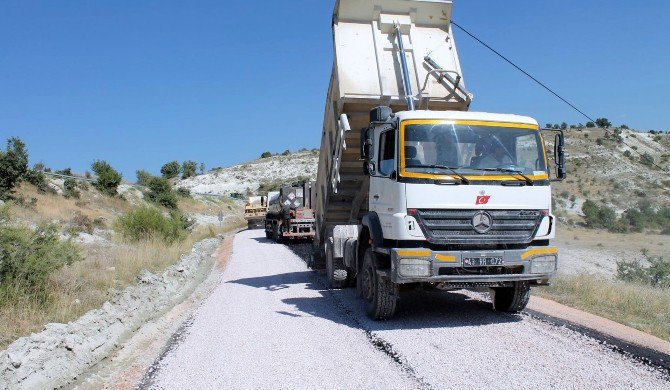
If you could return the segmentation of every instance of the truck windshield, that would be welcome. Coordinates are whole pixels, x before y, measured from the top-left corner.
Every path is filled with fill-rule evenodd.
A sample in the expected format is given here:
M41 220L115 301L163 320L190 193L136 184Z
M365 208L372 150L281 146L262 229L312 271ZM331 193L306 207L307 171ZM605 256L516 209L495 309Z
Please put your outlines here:
M547 172L544 150L539 132L535 127L521 124L516 127L488 125L454 124L440 123L432 124L418 123L410 120L405 122L402 133L403 139L401 154L401 174L410 177L414 176L421 177L412 173L449 175L449 169L453 169L464 175L499 175L503 172L516 172L526 175L542 175L546 177Z

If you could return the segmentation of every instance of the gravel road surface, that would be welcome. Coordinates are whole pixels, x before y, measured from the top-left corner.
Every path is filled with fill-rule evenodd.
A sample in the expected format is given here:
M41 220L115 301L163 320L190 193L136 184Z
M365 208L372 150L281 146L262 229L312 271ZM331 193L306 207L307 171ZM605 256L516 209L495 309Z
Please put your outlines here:
M511 315L492 312L486 295L463 291L446 293L416 291L403 295L396 318L385 322L369 321L352 289L328 290L324 277L306 267L304 258L309 249L307 245L279 245L266 240L262 230L243 231L235 237L233 253L220 284L198 309L180 333L173 336L171 346L145 377L142 387L154 389L220 389L369 388L382 389L543 388L648 388L669 389L670 383L667 374L614 351L593 339L565 328L549 324L525 314Z

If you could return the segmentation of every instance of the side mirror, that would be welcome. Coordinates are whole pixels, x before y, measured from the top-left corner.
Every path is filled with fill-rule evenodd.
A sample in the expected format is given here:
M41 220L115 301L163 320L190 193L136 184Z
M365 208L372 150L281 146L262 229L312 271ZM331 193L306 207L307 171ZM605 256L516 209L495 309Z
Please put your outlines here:
M361 140L360 144L361 150L361 159L369 159L373 152L373 141L371 135L371 128L365 128L361 130Z
M554 148L553 150L555 166L555 177L554 181L560 181L564 180L567 176L567 171L565 159L565 145L564 134L563 130L557 129L541 129L544 131L551 131L556 133L554 140Z
M565 163L565 152L564 133L561 131L560 133L556 134L555 138L554 147L554 154L556 166L556 180L562 180L567 177L567 169Z
M395 170L390 173L389 178L392 180L396 180L397 178L397 173Z

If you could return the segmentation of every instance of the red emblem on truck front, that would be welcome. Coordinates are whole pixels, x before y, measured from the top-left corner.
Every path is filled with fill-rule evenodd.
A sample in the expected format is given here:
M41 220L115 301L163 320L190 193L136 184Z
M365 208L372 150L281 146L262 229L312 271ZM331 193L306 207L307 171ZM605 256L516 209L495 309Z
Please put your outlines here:
M481 195L476 197L476 205L487 204L490 198L490 195Z

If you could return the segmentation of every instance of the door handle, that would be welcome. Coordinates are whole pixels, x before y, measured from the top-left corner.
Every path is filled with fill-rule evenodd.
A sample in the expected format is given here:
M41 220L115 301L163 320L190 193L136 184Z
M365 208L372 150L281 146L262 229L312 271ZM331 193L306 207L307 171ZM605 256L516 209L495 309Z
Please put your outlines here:
M377 194L376 194L372 197L376 200L380 199L379 198L379 195Z

